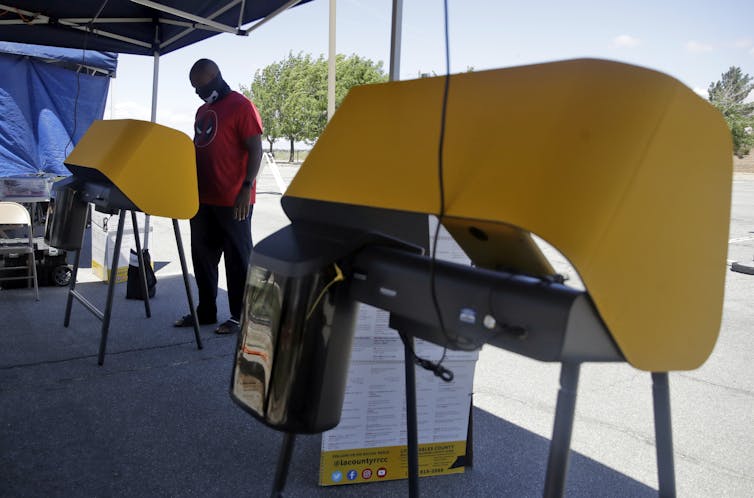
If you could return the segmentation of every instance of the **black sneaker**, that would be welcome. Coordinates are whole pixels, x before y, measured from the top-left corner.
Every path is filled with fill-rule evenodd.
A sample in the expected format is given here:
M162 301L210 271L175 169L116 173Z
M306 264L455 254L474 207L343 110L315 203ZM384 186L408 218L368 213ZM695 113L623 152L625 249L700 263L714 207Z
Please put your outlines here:
M231 318L225 322L220 325L215 331L216 334L223 335L227 335L239 333L240 329L239 321L235 319Z

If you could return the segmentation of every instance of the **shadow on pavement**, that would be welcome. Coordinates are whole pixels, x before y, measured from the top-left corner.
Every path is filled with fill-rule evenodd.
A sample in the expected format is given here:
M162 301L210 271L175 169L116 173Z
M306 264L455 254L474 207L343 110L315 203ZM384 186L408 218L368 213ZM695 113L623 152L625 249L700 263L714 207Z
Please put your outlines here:
M150 318L145 318L143 302L125 300L125 284L117 285L105 366L96 365L101 323L75 302L70 327L62 327L67 288L41 288L40 302L35 302L29 289L0 292L0 312L3 322L0 343L0 496L269 496L282 435L262 425L231 402L228 392L236 338L214 335L212 326L201 327L204 349L197 350L191 329L172 328L172 321L188 308L181 275L160 276ZM424 478L420 482L422 496L541 496L549 441L480 409L474 409L474 467L465 474ZM407 496L406 480L326 488L317 486L321 436L298 436L285 495L289 497L334 496ZM657 491L585 456L572 454L567 493L572 496L655 496ZM96 306L103 306L107 288L102 282L76 285ZM218 310L228 309L224 294L218 300Z

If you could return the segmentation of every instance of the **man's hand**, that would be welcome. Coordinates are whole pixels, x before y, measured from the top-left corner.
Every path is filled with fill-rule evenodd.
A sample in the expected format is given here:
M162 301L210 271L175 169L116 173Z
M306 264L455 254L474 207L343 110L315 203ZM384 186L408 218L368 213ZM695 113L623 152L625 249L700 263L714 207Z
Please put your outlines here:
M246 219L249 215L250 209L250 204L249 206L251 191L251 186L242 186L242 187L236 198L234 206L234 219L238 221L242 221Z

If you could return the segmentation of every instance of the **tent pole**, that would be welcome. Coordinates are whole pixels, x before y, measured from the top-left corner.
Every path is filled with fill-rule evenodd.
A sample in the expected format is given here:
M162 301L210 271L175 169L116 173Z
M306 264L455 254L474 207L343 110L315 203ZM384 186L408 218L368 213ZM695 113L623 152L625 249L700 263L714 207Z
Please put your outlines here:
M151 108L151 122L156 123L157 100L159 73L159 64L160 54L156 49L154 52L153 75L152 97ZM145 215L144 234L144 249L149 249L150 215Z
M392 7L391 40L390 66L389 71L389 77L390 81L398 81L400 77L401 40L402 22L403 0L392 0Z
M406 409L407 450L407 461L409 490L408 497L415 498L419 496L419 467L418 444L418 422L417 417L416 394L415 367L413 350L414 336L399 328L404 344L405 383ZM403 0L392 0L391 44L389 74L389 81L400 81L401 37L402 23Z
M109 119L113 120L113 112L115 92L115 78L110 77L109 80L109 84L110 106L110 112Z
M330 0L329 5L329 47L328 70L327 107L327 119L330 120L335 111L335 96L336 74L336 0Z
M151 114L151 122L156 122L157 100L157 94L159 75L159 63L160 55L158 51L155 51L153 61L153 82L152 91Z

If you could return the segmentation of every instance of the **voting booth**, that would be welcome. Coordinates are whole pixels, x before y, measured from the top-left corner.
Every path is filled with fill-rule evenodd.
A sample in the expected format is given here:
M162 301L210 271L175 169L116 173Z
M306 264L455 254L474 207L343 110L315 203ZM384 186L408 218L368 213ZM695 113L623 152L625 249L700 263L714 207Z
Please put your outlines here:
M65 160L65 164L72 174L69 178L54 185L52 194L55 200L48 215L48 237L58 243L75 251L75 262L67 302L64 325L69 326L72 305L74 298L102 322L98 362L101 366L104 361L114 288L121 257L113 257L101 268L102 276L109 282L105 310L99 310L75 289L81 249L89 204L102 213L119 214L112 245L107 232L104 246L115 255L119 255L125 231L125 221L129 212L140 272L139 283L144 300L146 317L151 316L147 287L144 256L141 246L137 217L137 212L172 218L189 308L194 320L194 331L197 348L202 348L188 277L188 272L177 219L188 219L197 212L199 204L194 149L192 140L182 132L151 122L127 119L119 120L95 121Z
M438 148L445 77L357 87L351 91L305 161L281 202L292 224L258 243L252 256L245 308L258 306L260 276L275 293L275 301L265 301L267 322L259 328L260 317L244 314L231 391L235 400L269 425L298 412L277 413L278 402L293 391L273 389L278 361L301 379L315 397L353 333L350 311L353 300L389 311L390 325L409 341L416 337L456 350L489 344L541 361L563 364L544 494L558 497L564 490L580 365L585 362L626 362L653 375L660 494L675 493L667 371L695 369L705 362L716 341L721 319L732 171L729 132L718 111L677 80L652 70L611 61L584 59L449 76L442 168L438 167ZM472 267L432 259L426 253L426 215L440 213L440 220L473 261ZM577 270L586 290L564 286L532 238L534 233L559 250ZM416 442L413 362L405 369L410 492L416 491ZM239 395L249 354L258 358L258 391L253 395ZM316 356L302 355L287 342L293 334L317 335ZM276 485L283 483L291 451L289 444L281 457ZM263 351L248 353L249 336L258 332ZM342 382L334 381L327 403L338 403ZM318 416L318 400L310 399L308 416ZM330 416L326 424L309 427L319 430L338 421ZM324 339L340 345L328 352ZM292 290L287 282L308 281ZM348 159L359 155L359 168ZM468 150L478 151L472 162Z

